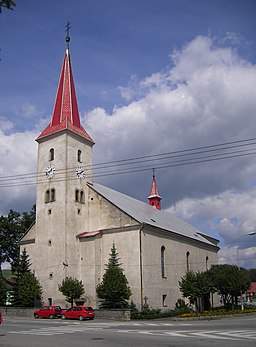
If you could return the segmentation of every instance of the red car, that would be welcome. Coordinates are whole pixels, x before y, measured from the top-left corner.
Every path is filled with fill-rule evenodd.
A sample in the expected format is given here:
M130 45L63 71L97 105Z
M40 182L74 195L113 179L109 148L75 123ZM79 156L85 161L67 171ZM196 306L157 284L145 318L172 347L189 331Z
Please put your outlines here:
M61 317L62 310L60 306L45 306L40 309L35 311L34 313L34 317L37 318L48 318L52 319L57 317Z
M0 326L3 322L3 316L0 310Z
M64 311L61 316L62 319L78 319L81 321L85 319L90 319L90 320L94 319L95 315L95 313L92 307L88 306L74 306Z

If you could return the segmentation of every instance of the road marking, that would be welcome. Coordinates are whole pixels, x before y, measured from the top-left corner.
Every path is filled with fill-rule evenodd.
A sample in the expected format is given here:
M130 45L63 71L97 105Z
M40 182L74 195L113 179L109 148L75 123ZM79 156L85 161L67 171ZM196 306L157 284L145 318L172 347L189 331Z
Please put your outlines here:
M164 336L164 335L168 336L184 338L203 338L208 339L231 340L236 341L243 340L256 340L256 331L252 330L229 331L219 331L215 330L211 331L194 331L190 330L178 331L171 331L151 330L118 330L117 333L135 333L151 335L160 336L158 335Z
M80 326L82 327L72 325L70 326L50 327L37 329L39 328L19 331L10 331L9 333L17 334L34 335L47 336L63 334L71 334L79 331L80 332L84 332L89 330L93 330L93 331L102 329L102 327L98 327L92 326L91 327L85 326Z

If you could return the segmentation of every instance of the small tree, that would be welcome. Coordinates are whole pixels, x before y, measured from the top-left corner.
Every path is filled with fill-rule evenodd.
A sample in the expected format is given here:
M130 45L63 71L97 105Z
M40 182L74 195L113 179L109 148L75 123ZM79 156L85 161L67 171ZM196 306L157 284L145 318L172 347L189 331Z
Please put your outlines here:
M118 254L114 244L112 245L110 256L106 270L103 276L102 282L96 287L96 291L97 295L100 300L100 306L103 308L119 308L128 307L128 301L132 293L130 288L128 284L128 281L121 268L119 262Z
M212 288L212 284L210 279L206 272L198 272L196 273L192 271L188 271L181 279L179 282L180 290L182 292L183 296L189 299L191 303L195 304L197 311L203 311L205 302L209 301L209 295Z
M70 277L66 277L58 287L59 291L66 297L66 301L71 304L72 307L73 305L74 300L80 298L81 295L85 293L84 286L82 282L75 278Z
M19 294L19 286L22 279L25 274L30 272L30 267L31 265L29 260L29 256L25 248L20 255L15 267L16 269L16 282L13 289L13 303L16 305L23 305L21 298Z
M244 292L249 288L250 282L248 271L235 265L223 264L221 265L216 265L212 266L210 270L208 270L208 275L210 276L215 289L221 296L223 300L225 306L231 305L234 310L234 305L237 301L237 297L243 292Z
M34 306L34 302L37 300L41 300L42 298L42 288L38 280L33 273L29 272L26 272L22 277L19 282L18 289L18 297L20 301L22 306L30 307Z

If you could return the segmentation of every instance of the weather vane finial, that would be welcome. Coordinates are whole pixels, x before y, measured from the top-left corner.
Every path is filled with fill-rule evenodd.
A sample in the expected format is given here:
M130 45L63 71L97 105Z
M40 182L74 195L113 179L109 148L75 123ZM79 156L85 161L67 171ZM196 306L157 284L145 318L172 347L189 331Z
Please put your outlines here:
M67 34L66 37L67 50L68 48L69 50L69 44L70 40L69 31L71 27L70 23L71 22L67 21L67 24L65 28L67 29L65 30Z

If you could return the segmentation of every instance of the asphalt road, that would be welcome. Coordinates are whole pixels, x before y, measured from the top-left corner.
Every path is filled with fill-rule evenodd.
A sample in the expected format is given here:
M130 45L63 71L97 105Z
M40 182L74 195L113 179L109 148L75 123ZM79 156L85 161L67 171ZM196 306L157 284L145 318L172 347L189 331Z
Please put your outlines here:
M100 320L88 321L77 321L54 319L55 320L27 318L5 318L4 324L0 328L0 347L64 347L89 346L96 347L100 346L109 347L124 346L167 347L204 347L209 344L213 347L237 347L243 345L247 347L256 346L256 315L242 317L226 318L214 320L192 321L175 321L169 320L137 321L121 322Z

